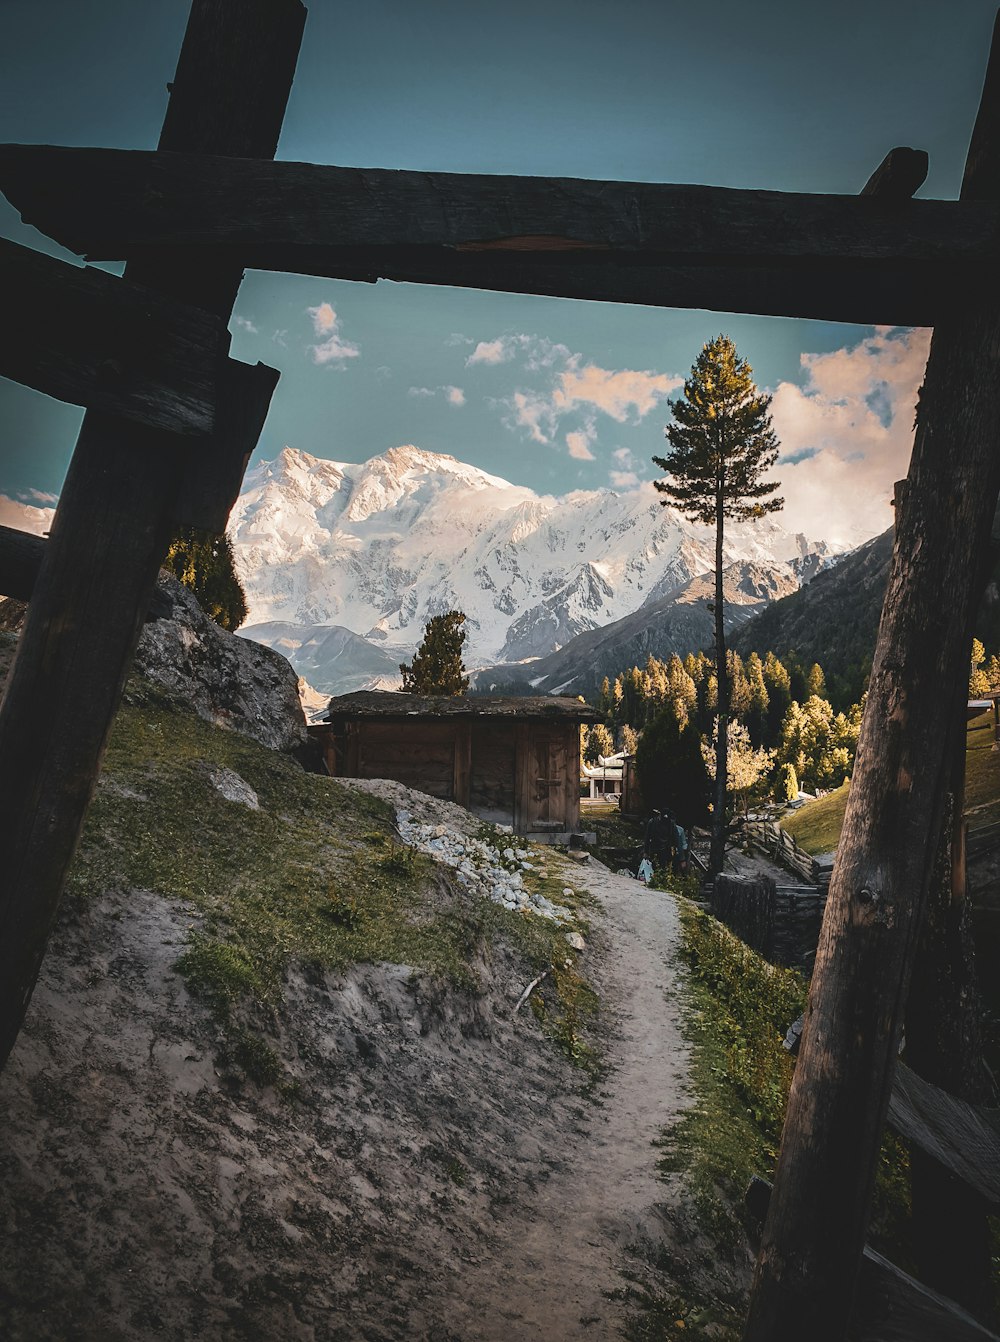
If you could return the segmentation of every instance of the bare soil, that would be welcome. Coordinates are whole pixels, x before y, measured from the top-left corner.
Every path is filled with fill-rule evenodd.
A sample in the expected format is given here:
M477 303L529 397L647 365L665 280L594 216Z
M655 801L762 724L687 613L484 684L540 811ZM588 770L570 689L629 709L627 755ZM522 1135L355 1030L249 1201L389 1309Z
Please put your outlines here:
M143 1342L155 1339L278 1339L299 1342L400 1339L452 1342L618 1338L625 1307L612 1298L629 1245L662 1236L677 1191L657 1178L655 1139L685 1103L686 1050L679 1033L675 950L680 929L672 898L600 868L565 864L567 882L585 883L602 901L582 964L602 998L599 1039L608 1071L596 1087L544 1036L528 1007L511 1014L526 983L524 964L503 944L481 953L478 992L461 992L396 965L359 966L344 974L298 971L266 1028L284 1070L279 1085L260 1087L227 1061L216 1022L173 970L194 920L189 908L148 891L115 892L64 909L20 1040L0 1082L4 1140L0 1154L0 1335L11 1342ZM441 899L467 898L443 882Z

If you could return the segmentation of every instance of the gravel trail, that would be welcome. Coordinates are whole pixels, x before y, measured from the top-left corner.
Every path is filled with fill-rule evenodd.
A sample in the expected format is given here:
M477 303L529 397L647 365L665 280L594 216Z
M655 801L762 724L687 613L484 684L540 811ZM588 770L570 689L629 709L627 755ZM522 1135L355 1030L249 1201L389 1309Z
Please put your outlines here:
M676 957L681 925L671 897L592 864L575 878L601 899L605 917L596 919L591 974L599 990L609 1029L605 1047L610 1068L583 1136L577 1136L568 1165L533 1195L517 1201L478 1264L462 1272L460 1297L436 1302L451 1337L486 1342L619 1338L624 1309L607 1295L623 1283L617 1269L624 1248L642 1236L657 1236L663 1226L658 1212L672 1192L657 1175L655 1139L686 1103L687 1049L680 1033Z

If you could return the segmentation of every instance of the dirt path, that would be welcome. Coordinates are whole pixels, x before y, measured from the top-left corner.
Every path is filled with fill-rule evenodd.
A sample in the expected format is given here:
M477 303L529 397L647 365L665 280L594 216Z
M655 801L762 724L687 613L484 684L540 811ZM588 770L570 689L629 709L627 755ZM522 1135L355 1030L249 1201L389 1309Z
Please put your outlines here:
M617 1268L623 1248L643 1236L656 1235L662 1226L656 1210L671 1193L657 1176L655 1139L685 1103L686 1047L679 1030L676 953L680 931L678 914L672 898L596 866L576 878L601 899L606 916L594 939L594 975L608 1023L607 1058L611 1069L588 1124L564 1169L528 1200L520 1200L477 1266L462 1271L460 1300L436 1301L441 1322L458 1338L480 1342L520 1342L619 1338L624 1308L607 1294L623 1284Z

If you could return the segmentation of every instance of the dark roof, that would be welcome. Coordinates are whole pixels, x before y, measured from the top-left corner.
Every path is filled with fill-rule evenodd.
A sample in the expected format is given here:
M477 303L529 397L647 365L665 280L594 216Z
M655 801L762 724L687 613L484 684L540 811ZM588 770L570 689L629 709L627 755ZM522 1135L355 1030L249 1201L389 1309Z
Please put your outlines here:
M359 691L331 698L327 714L319 722L329 721L335 716L408 718L417 717L494 717L581 721L598 721L601 714L576 698L549 696L506 697L478 696L429 696L387 691Z

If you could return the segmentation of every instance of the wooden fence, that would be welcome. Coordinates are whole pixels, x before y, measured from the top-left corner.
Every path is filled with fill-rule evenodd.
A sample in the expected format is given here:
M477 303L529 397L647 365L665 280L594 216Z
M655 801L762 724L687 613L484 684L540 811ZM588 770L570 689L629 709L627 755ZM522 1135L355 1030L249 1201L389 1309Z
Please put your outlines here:
M830 884L833 862L833 854L811 855L799 846L793 837L773 821L747 821L744 831L750 843L761 852L800 876L805 881L816 885L825 890Z

